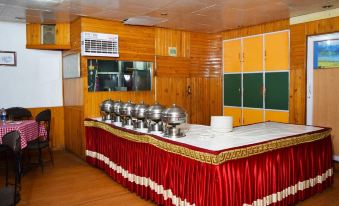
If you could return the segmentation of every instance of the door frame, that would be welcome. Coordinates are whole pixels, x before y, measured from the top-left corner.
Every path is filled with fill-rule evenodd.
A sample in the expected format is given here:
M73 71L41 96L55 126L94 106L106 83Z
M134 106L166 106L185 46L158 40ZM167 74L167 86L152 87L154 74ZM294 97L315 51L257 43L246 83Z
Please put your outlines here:
M331 40L335 39L339 39L339 32L334 33L326 34L308 36L307 39L307 70L306 68L307 75L306 73L307 78L306 91L306 125L313 125L313 102L314 98L313 96L313 92L314 86L313 88L314 77L313 75L314 71L314 67L313 69L314 63L314 42L321 41Z

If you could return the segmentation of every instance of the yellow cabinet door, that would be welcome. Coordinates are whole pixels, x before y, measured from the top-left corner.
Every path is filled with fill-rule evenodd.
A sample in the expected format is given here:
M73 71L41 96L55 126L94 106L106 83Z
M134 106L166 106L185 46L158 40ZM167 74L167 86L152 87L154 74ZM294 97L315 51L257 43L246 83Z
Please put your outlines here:
M223 42L223 62L224 72L241 72L241 40L239 39L237 40L232 40L228 41L228 40Z
M243 109L243 124L245 125L257 123L265 121L264 120L264 114L262 109Z
M236 127L234 126L239 126L241 125L241 121L242 117L241 108L234 108L228 107L224 107L224 116L232 116L233 118L233 126Z
M256 36L245 38L243 40L243 71L246 72L262 71L263 69L263 37L261 34L260 36Z
M265 120L268 121L280 122L285 123L289 123L289 112L287 111L274 111L266 110L265 113Z
M265 35L265 68L267 71L278 70L285 70L289 69L289 32L287 31L283 31L281 32L271 33Z

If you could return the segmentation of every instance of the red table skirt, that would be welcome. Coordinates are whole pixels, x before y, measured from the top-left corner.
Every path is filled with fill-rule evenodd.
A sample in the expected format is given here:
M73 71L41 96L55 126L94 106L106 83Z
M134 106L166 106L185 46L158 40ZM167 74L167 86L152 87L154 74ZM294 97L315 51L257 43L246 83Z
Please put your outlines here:
M333 183L332 145L330 136L321 139L246 157L228 161L218 164L210 164L167 151L147 143L132 141L118 136L101 128L93 127L86 127L86 155L87 162L102 169L116 181L145 199L151 199L160 205L228 205L232 206L239 205L290 205L311 196L316 193L322 191Z

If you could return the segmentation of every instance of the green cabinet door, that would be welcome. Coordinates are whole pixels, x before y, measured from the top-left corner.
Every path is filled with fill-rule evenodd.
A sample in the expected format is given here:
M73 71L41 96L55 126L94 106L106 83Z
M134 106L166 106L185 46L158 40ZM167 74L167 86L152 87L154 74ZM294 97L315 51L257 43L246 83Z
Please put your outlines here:
M224 106L241 106L241 74L224 74L224 86L223 84L224 92Z
M289 88L289 76L288 78L289 73L287 72L275 72L273 73L266 73L265 78L266 95L265 96L265 108L268 109L288 110Z
M263 108L263 73L246 73L244 74L243 75L243 106L245 107L258 108Z

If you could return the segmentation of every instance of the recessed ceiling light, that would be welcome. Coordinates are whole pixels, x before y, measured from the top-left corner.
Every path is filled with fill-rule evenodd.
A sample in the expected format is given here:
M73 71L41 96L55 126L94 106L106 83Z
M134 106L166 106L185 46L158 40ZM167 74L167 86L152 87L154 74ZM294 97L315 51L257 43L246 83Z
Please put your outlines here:
M321 7L324 9L328 9L333 7L333 5L325 5Z

